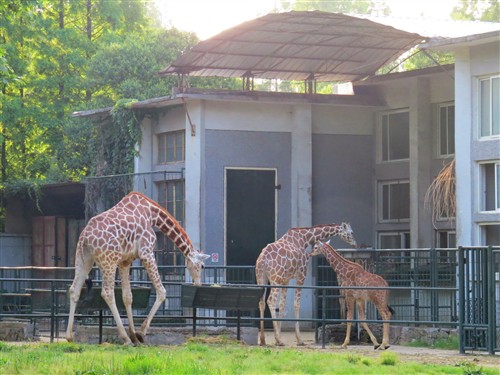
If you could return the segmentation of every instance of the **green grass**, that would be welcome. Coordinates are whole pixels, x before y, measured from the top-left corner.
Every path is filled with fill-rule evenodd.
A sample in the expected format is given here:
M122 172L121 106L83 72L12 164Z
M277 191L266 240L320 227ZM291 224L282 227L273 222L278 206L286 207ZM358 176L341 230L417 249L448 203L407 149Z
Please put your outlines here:
M422 340L416 340L412 342L404 345L411 347L423 347L436 349L459 350L459 340L458 336L450 336L445 339L439 339L435 341L431 346L426 342Z
M395 352L381 352L378 356L366 357L359 354L317 349L302 350L291 348L284 348L245 346L227 340L221 343L190 341L184 345L176 346L147 346L131 347L113 344L95 345L62 343L46 344L40 343L21 345L8 344L0 342L0 374L62 374L93 375L116 374L178 374L182 375L237 374L390 374L420 374L499 375L496 369L480 367L474 364L466 363L451 366L404 362Z

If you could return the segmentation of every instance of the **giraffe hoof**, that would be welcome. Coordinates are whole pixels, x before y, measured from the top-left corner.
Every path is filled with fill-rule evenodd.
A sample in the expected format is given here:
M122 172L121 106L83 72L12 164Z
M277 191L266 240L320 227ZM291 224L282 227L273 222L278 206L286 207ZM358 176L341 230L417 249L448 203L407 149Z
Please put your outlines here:
M143 344L144 344L145 340L145 339L142 333L138 332L136 332L136 336L138 343Z
M297 346L305 346L305 343L302 341L298 342L297 341Z
M285 346L285 344L283 342L279 341L277 341L276 344L276 346Z

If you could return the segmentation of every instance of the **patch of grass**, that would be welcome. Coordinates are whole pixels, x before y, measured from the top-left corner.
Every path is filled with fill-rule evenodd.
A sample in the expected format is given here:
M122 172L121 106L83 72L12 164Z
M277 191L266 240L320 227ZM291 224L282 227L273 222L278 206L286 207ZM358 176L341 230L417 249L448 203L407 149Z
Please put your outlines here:
M458 336L450 336L445 339L437 339L432 345L423 340L415 340L410 343L404 345L406 346L413 347L421 347L438 349L451 350L459 350L459 340Z
M396 354L392 352L386 352L388 351L381 353L380 358L381 364L387 366L395 366L398 361L398 358Z
M458 365L463 370L462 374L465 375L486 375L484 371L481 367L477 368L479 367L476 364L468 362L464 362Z
M21 346L2 344L0 352L0 374L43 374L58 375L67 374L90 375L125 374L136 375L151 374L208 375L237 374L235 375L258 374L266 375L283 373L290 374L330 374L375 375L392 373L397 374L411 374L498 375L497 369L488 368L484 369L468 363L457 365L434 365L422 363L409 363L391 352L376 353L375 357L366 358L361 354L332 350L266 347L248 346L233 343L221 344L189 342L184 345L174 346L140 346L71 344L65 343L43 344L37 343Z

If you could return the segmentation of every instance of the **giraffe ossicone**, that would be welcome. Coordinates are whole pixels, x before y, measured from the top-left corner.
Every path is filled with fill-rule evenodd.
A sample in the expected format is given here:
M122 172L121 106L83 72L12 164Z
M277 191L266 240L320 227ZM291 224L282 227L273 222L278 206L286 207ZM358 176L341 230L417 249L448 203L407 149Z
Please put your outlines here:
M75 260L75 276L69 291L70 297L70 309L66 334L67 341L73 341L73 325L76 308L83 285L94 264L98 266L102 274L102 296L108 305L116 322L119 335L125 344L137 344L143 341L154 315L166 298L166 292L153 254L157 236L152 227L156 227L173 242L185 257L186 265L194 284L201 284L201 274L204 262L209 256L195 249L187 233L172 215L164 208L154 201L138 192L131 192L112 208L90 219L80 235L77 245ZM132 296L130 280L130 268L134 259L140 259L156 292L156 299L148 315L138 331L135 330L132 311ZM123 302L126 309L129 327L127 334L116 305L114 289L116 269L118 269L121 281Z
M263 248L256 262L256 279L258 285L264 285L271 284L271 289L267 302L272 318L276 345L283 345L281 338L281 320L276 322L276 304L279 300L278 318L283 319L286 302L287 288L273 288L272 285L287 286L292 279L296 279L296 285L294 303L294 311L295 319L299 318L301 296L302 288L307 272L307 265L312 253L305 252L307 247L322 239L334 236L338 236L343 240L353 246L357 246L353 231L349 223L338 224L327 224L305 227L291 228L279 239ZM265 292L259 301L260 319L260 344L266 346L264 328ZM300 333L299 321L296 321L295 326L297 345L304 345Z
M342 287L340 293L345 299L345 303L347 307L347 314L346 337L341 347L346 349L350 341L350 334L354 312L355 302L358 307L359 318L361 322L361 326L366 330L374 346L374 349L383 350L390 348L389 339L389 322L394 311L388 304L389 291L388 290L388 283L379 275L368 272L359 264L348 260L341 255L327 242L318 241L314 245L311 251L311 256L316 255L323 254L337 275L338 284ZM373 302L379 313L383 321L383 335L382 342L380 345L365 321L365 303L369 301ZM369 287L369 289L349 289L345 287Z

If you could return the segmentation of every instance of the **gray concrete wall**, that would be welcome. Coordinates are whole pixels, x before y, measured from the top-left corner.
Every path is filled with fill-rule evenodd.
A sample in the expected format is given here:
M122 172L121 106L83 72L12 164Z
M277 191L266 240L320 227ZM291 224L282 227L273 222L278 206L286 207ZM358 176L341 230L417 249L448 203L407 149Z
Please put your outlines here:
M372 135L345 135L319 134L313 136L313 224L328 223L339 223L343 221L349 221L355 233L358 244L373 245L373 213L374 205L372 192L373 150ZM338 239L331 239L334 246L345 248L351 246Z
M32 265L31 258L31 235L0 234L0 266L5 267L30 266Z
M290 184L291 178L290 160L291 156L291 133L265 132L237 131L207 130L206 135L205 166L206 190L205 213L206 231L206 248L210 253L219 252L219 265L224 264L224 167L264 168L276 168L278 183L282 185L278 193L278 217L276 238L281 237L291 226L291 214L290 210L291 188ZM210 264L209 258L206 264Z

